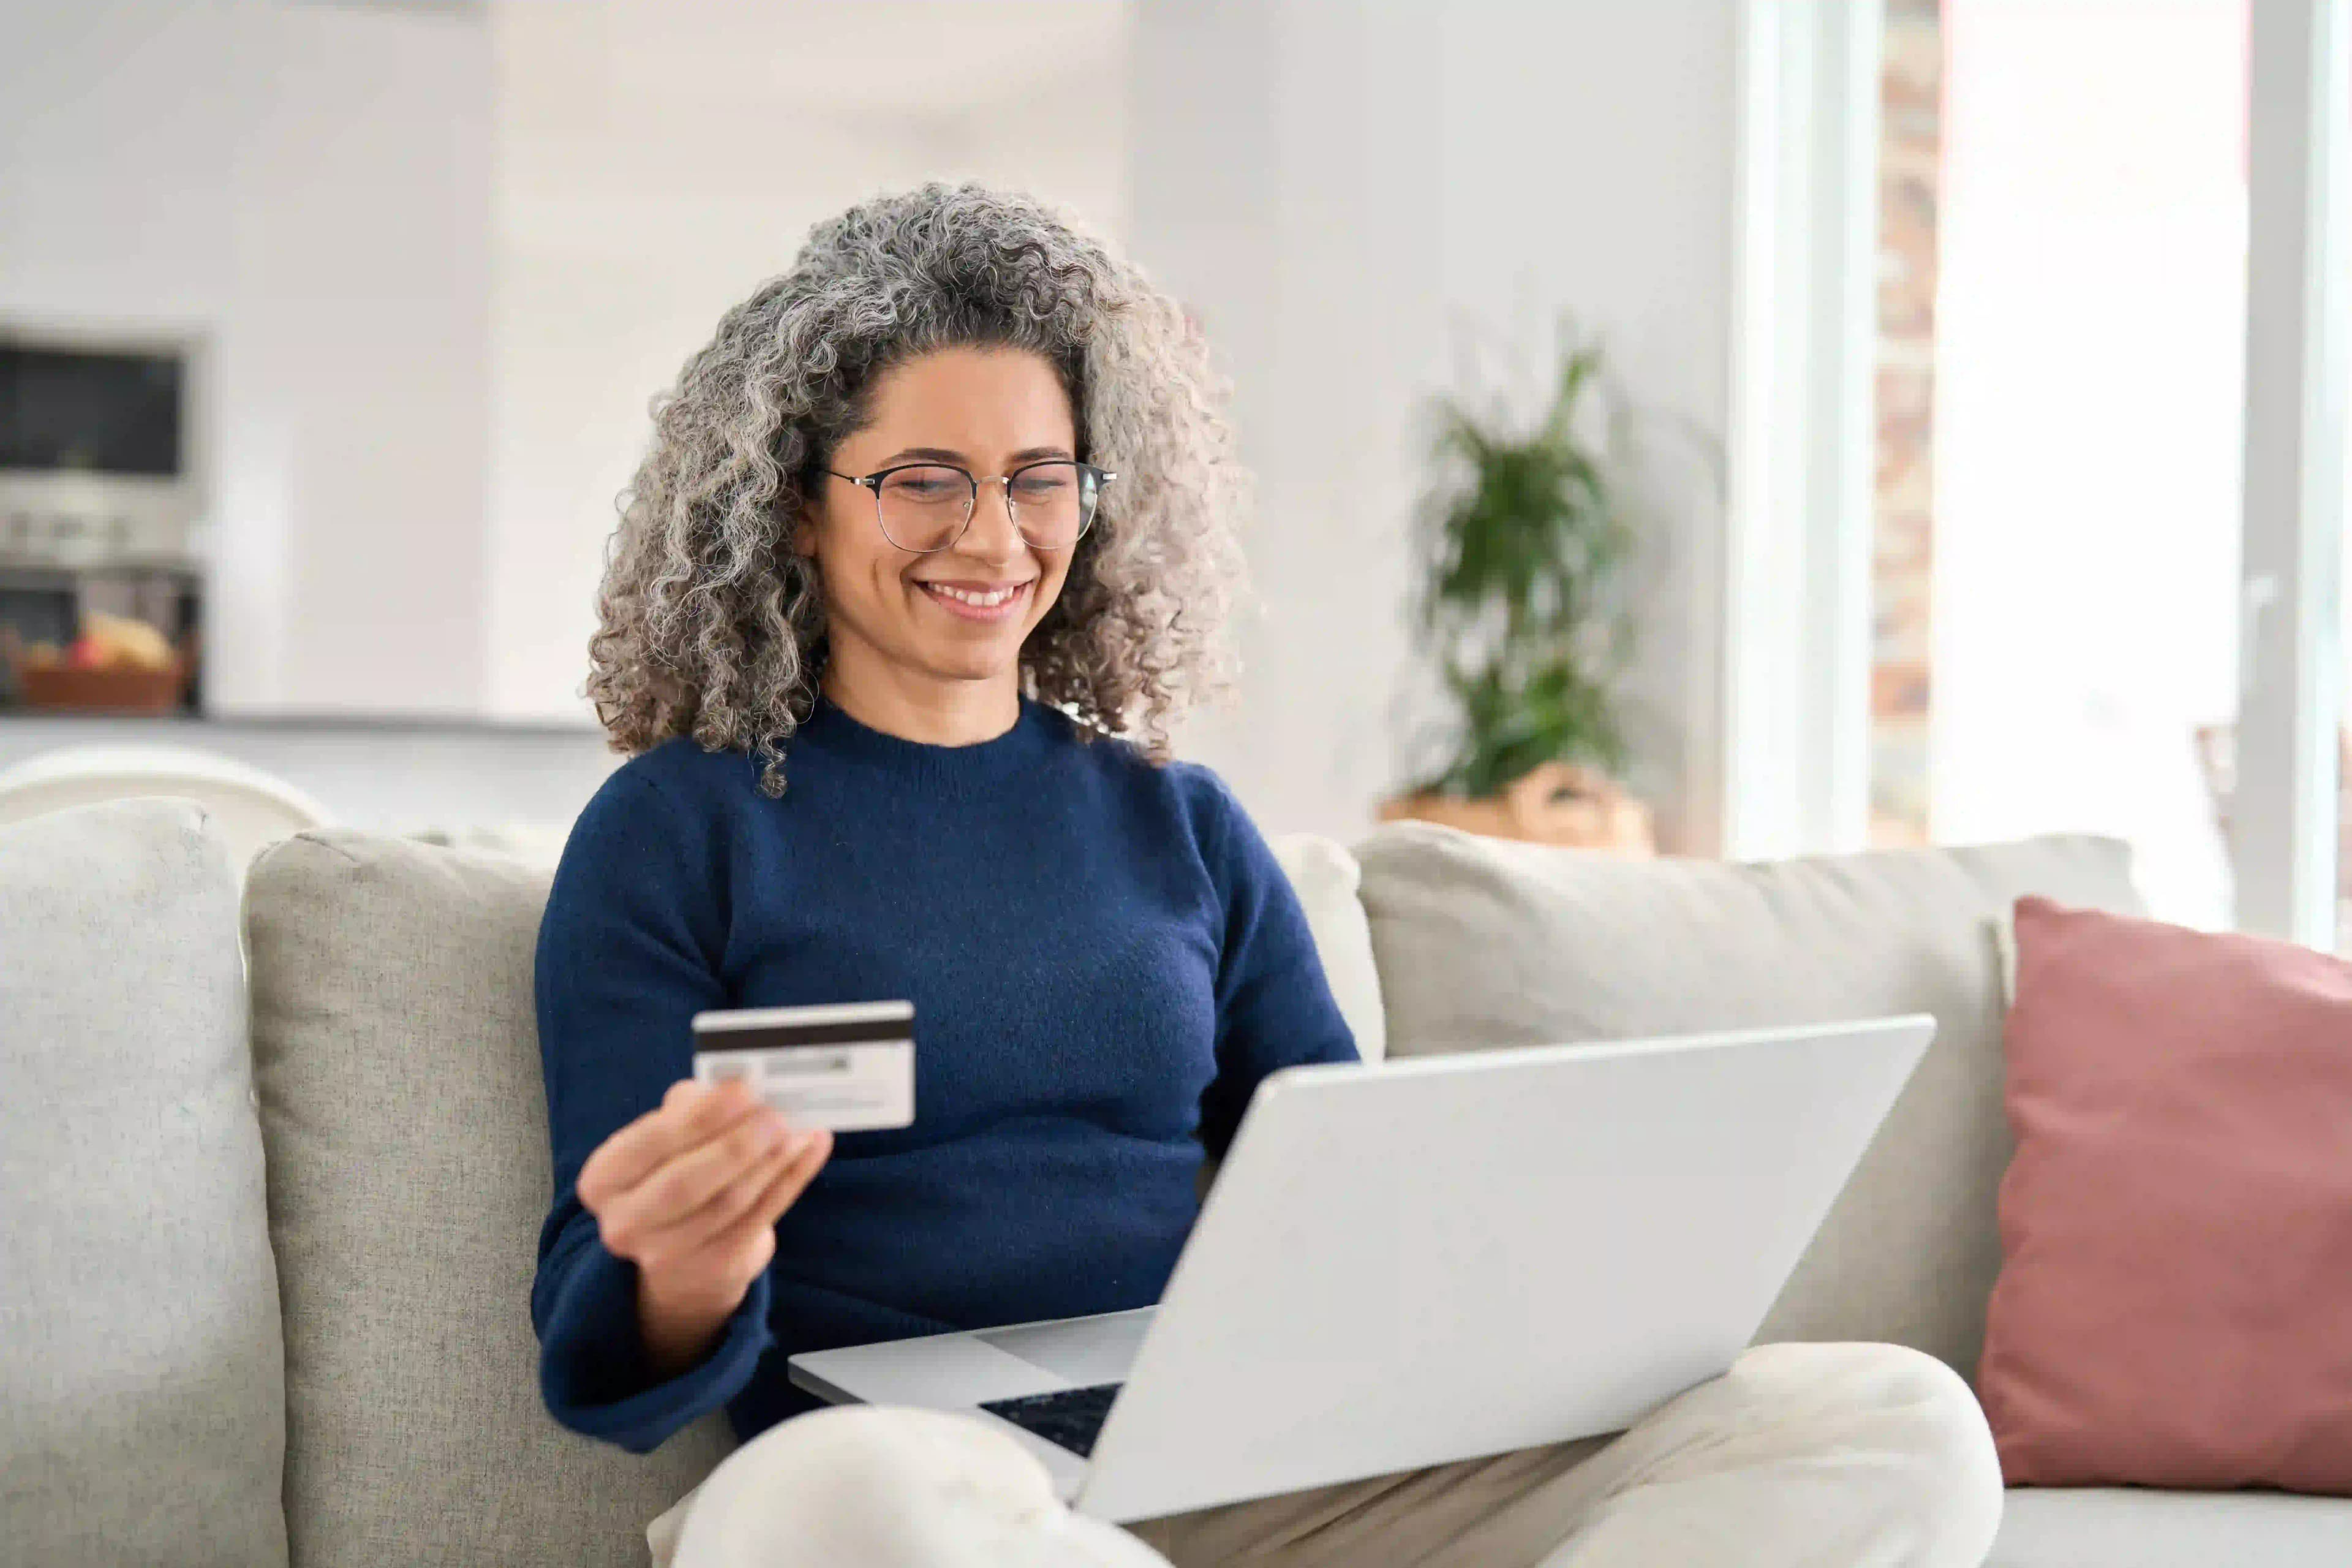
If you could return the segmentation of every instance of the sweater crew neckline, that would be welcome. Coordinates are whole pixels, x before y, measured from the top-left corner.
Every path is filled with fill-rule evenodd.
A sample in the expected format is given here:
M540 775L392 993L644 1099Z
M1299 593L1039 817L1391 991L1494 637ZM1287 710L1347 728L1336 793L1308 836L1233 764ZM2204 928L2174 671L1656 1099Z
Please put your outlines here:
M1003 780L1035 764L1053 746L1055 714L1042 704L1024 696L1015 722L1003 733L982 742L961 745L945 745L916 741L878 731L856 720L828 697L820 695L814 709L795 737L835 756L945 788L975 787Z

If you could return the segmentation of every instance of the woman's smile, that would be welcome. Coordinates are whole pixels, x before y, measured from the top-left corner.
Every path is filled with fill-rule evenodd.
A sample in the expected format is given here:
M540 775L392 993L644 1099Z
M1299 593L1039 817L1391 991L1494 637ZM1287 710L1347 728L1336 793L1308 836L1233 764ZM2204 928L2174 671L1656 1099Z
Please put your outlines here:
M916 580L915 586L921 591L921 596L952 616L967 620L992 623L1016 619L1024 614L1035 577L1009 582L992 582L967 579Z

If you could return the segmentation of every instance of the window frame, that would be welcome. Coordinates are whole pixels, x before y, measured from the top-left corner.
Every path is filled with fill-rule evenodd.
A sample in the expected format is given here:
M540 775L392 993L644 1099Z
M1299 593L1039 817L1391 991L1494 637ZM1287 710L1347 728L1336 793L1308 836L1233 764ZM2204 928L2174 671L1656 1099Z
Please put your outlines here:
M1741 858L1858 849L1868 837L1874 425L1872 416L1884 5L1824 0L1741 0L1738 27L1738 132L1719 817L1722 852ZM2352 0L2250 0L2250 222L2240 689L2231 856L2240 927L2332 949L2337 942L2338 731L2345 723L2338 626L2352 416Z

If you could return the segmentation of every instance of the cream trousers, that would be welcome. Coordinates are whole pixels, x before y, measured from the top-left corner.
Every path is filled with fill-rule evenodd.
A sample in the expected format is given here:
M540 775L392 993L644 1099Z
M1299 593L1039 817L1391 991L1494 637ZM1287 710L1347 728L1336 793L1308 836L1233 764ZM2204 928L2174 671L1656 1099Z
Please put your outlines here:
M1979 1568L1999 1525L2003 1491L1982 1413L1963 1382L1941 1363L1916 1352L1876 1344L1779 1344L1748 1351L1727 1375L1669 1402L1628 1432L1115 1527L1072 1514L1054 1500L1044 1470L1013 1441L967 1417L907 1409L849 1405L787 1421L743 1447L647 1531L656 1568L1127 1568L1246 1563L1289 1568L1678 1568L1837 1565L1841 1568Z

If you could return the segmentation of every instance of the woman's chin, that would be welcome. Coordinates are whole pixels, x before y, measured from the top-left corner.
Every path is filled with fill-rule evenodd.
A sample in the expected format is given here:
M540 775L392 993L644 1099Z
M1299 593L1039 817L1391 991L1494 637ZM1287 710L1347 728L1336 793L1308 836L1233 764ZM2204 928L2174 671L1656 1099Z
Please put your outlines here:
M934 610L918 617L919 624L908 626L905 646L919 665L944 678L964 680L984 680L1017 674L1022 649L1033 626L1026 617L988 620L954 616Z
M1004 679L1017 679L1021 643L1018 636L1003 635L950 644L941 639L926 638L910 661L933 679L961 682L986 682Z

